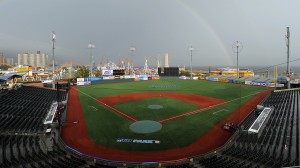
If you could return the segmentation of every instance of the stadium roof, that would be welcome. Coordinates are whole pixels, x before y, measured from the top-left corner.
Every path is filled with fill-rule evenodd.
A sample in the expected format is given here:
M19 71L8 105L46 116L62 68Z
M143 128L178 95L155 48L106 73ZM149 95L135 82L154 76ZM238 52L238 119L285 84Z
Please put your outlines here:
M15 74L11 74L13 75L8 75L0 76L0 80L5 81L9 79L11 79L17 77L22 77L22 76Z

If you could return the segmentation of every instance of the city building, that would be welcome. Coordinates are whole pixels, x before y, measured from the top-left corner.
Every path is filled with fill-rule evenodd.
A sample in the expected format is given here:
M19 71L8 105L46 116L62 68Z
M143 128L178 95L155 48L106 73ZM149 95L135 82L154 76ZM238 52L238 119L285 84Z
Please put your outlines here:
M8 58L10 57L6 58L6 62L4 63L9 64L13 66L14 66L14 58Z
M4 57L3 52L0 52L0 65L4 63Z
M164 67L169 67L170 66L169 63L169 54L167 53L165 53L164 60L164 64L165 62Z
M44 68L48 65L48 55L44 53L41 53L41 51L37 51L37 53L36 54L32 53L30 53L18 54L18 65L24 65L24 66L28 65L28 66Z

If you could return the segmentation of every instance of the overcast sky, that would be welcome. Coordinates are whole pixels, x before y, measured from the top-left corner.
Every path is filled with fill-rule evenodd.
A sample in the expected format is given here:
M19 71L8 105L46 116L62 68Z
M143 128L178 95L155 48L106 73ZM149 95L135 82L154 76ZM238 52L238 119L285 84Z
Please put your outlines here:
M237 40L242 42L244 48L239 54L239 65L273 65L286 61L286 43L285 39L286 27L290 27L291 35L291 60L300 58L300 24L299 20L300 12L300 0L186 0L63 0L0 0L0 49L6 57L17 57L17 53L42 51L51 56L51 31L56 31L56 57L60 63L74 61L84 64L89 64L90 52L87 46L90 41L97 47L93 50L96 63L108 61L118 62L123 58L132 58L129 49L133 45L136 49L133 57L135 65L143 65L145 58L149 58L149 64L155 64L154 58L159 56L162 62L164 53L169 52L171 66L190 65L190 56L188 48L191 44L195 49L193 53L193 66L236 66L236 54L232 49L232 44Z

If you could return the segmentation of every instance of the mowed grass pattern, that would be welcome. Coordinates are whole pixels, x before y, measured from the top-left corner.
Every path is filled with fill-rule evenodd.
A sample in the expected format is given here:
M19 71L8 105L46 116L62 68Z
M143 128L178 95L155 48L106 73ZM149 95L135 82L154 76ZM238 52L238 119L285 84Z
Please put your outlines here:
M149 151L162 150L183 147L187 146L203 135L210 129L229 115L258 93L267 89L267 88L233 84L204 81L166 80L156 80L154 81L147 81L110 84L101 84L88 86L78 87L81 102L87 127L90 137L95 143L112 148L134 151ZM164 123L161 131L149 134L135 134L129 130L129 126L132 122L113 111L101 105L96 99L102 97L137 92L158 92L156 91L180 92L208 96L228 101L228 103L199 113L177 119ZM158 140L162 143L153 145L145 144L121 143L115 141L119 138ZM175 106L177 107L181 107L181 102ZM138 105L132 105L133 109ZM90 106L94 107L98 110L94 110ZM150 118L144 117L146 119Z
M147 98L128 102L124 102L116 104L114 107L134 117L139 120L152 120L157 121L180 114L198 109L200 108L198 105L186 102L179 100L163 97L154 97L152 98ZM158 109L151 109L147 107L150 105L160 105L164 108ZM177 106L180 105L180 108Z

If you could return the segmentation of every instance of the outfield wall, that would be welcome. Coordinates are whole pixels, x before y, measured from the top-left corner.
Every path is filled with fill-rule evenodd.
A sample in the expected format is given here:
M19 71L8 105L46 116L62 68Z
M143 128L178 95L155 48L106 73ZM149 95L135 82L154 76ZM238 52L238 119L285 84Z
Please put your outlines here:
M91 84L97 84L112 83L118 83L127 82L131 82L135 80L133 79L114 79L112 80L96 80L91 82Z

